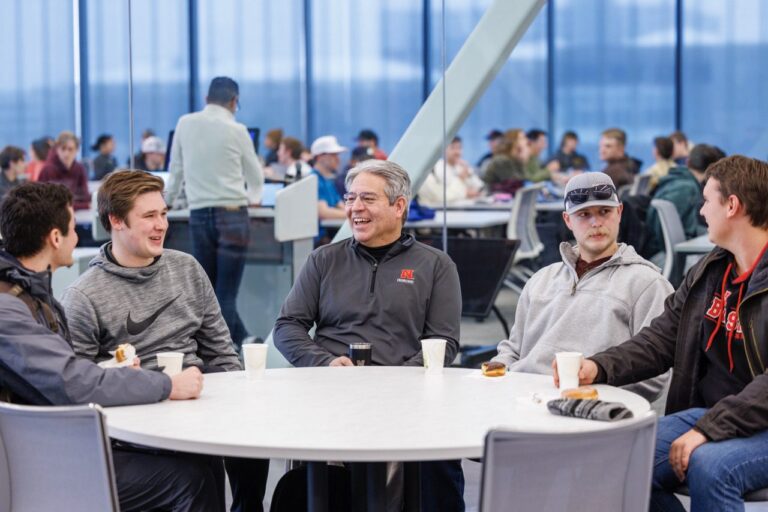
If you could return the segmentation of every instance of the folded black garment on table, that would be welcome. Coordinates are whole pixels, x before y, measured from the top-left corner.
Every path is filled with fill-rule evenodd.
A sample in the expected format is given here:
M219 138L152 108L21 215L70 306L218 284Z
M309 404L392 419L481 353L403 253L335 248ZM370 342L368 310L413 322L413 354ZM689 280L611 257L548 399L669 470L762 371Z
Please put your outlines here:
M552 414L601 421L615 421L634 417L632 413L624 404L615 402L606 402L598 400L572 399L556 399L548 402L547 407Z

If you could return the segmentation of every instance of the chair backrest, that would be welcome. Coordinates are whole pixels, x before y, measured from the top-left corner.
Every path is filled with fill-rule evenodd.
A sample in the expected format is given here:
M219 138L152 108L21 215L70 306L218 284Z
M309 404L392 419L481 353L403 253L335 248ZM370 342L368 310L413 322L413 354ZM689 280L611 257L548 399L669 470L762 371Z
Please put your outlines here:
M516 239L521 241L520 247L515 257L515 261L537 257L544 250L544 244L540 241L536 226L536 217L537 213L536 206L539 193L544 187L543 182L517 190L515 195L507 228L507 238L511 240Z
M608 510L620 512L647 512L649 503L656 427L656 414L650 413L646 416L614 429L592 432L560 434L492 430L487 434L481 483L480 512L509 510L538 512L552 510Z
M91 235L94 241L99 242L110 240L111 234L101 224L98 213L97 193L99 188L97 185L92 192L91 197L91 203L89 211L91 216L92 223L91 224Z
M519 246L519 241L497 238L448 237L447 253L456 265L460 282L462 302L462 315L477 318L486 318L490 313L514 259L515 254ZM442 239L438 237L418 237L419 241L436 248L442 250Z
M676 269L674 269L675 261L675 253L674 248L676 244L685 241L686 238L683 225L676 207L672 202L660 199L652 199L651 206L656 209L663 234L665 256L662 273L669 281Z
M652 176L649 174L636 175L629 191L629 195L648 195L651 180Z
M5 471L0 467L0 476L6 483L0 483L5 498L0 498L0 512L31 510L86 510L119 511L110 442L106 434L106 423L98 405L51 407L23 406L0 403L0 436L3 451L0 455L0 466L5 462Z

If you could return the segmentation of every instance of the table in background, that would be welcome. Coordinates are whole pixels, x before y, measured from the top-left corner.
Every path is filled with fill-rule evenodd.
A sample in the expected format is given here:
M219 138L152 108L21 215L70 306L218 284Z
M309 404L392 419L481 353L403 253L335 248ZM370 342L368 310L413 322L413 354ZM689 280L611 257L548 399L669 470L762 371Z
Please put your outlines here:
M444 218L449 229L481 229L505 226L509 220L509 213L507 208L503 211L436 211L434 219L429 219L414 221L407 221L405 225L406 229L418 229L422 228L433 229L437 229L442 228ZM346 219L327 219L320 222L323 227L338 228L343 225Z
M515 200L503 202L491 201L486 198L481 198L476 200L470 199L455 201L448 205L446 209L450 211L503 211L510 212ZM546 201L538 202L536 206L536 211L564 211L564 203L562 199L551 201ZM435 208L439 210L442 208Z
M710 241L708 235L706 234L679 243L674 246L675 252L681 254L705 254L711 251L715 247L714 243Z
M375 463L375 484L371 490L376 510L383 510L386 461L447 460L482 456L485 435L490 429L502 427L560 433L608 430L632 420L609 423L554 416L546 410L546 401L559 396L551 376L515 373L499 378L482 377L479 370L448 369L441 375L429 376L419 367L318 367L267 370L263 380L247 380L243 372L206 374L204 391L198 400L164 402L148 405L105 408L109 433L113 438L153 447L214 455L263 458L286 458L310 461L310 476L330 460ZM598 384L597 388L603 400L623 402L638 417L650 414L650 404L642 397L621 389ZM321 500L310 504L310 510L326 510Z

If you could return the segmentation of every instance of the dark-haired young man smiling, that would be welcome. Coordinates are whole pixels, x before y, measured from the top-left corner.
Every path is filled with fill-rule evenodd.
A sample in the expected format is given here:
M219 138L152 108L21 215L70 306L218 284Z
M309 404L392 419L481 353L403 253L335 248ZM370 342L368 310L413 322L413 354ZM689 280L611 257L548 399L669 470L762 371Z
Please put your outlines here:
M73 263L72 254L78 240L75 228L72 193L62 184L28 183L17 187L9 193L0 210L0 231L8 242L0 252L0 400L41 406L97 403L103 406L111 406L153 403L168 398L178 400L198 398L203 385L203 377L197 368L190 368L170 378L162 373L129 368L103 369L92 362L77 357L73 352L66 318L61 307L53 297L50 285L51 272ZM128 450L116 445L112 451L120 509L126 511L160 508L180 511L221 510L223 506L221 463L217 458L176 453L148 453L135 449Z

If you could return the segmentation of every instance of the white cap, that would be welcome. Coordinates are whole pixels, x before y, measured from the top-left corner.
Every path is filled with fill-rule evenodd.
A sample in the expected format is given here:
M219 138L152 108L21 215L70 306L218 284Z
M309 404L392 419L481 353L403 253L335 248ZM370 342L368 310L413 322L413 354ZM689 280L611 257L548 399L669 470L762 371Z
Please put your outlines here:
M602 172L586 172L579 175L572 177L567 183L565 191L565 201L566 213L570 215L582 209L594 206L600 206L619 207L620 203L616 189L612 180L608 175Z
M143 141L141 145L141 153L165 153L166 150L165 145L159 137L155 136L150 136Z
M322 154L338 154L347 151L347 147L340 146L335 136L328 135L326 136L321 136L314 141L311 146L311 152L314 157Z

